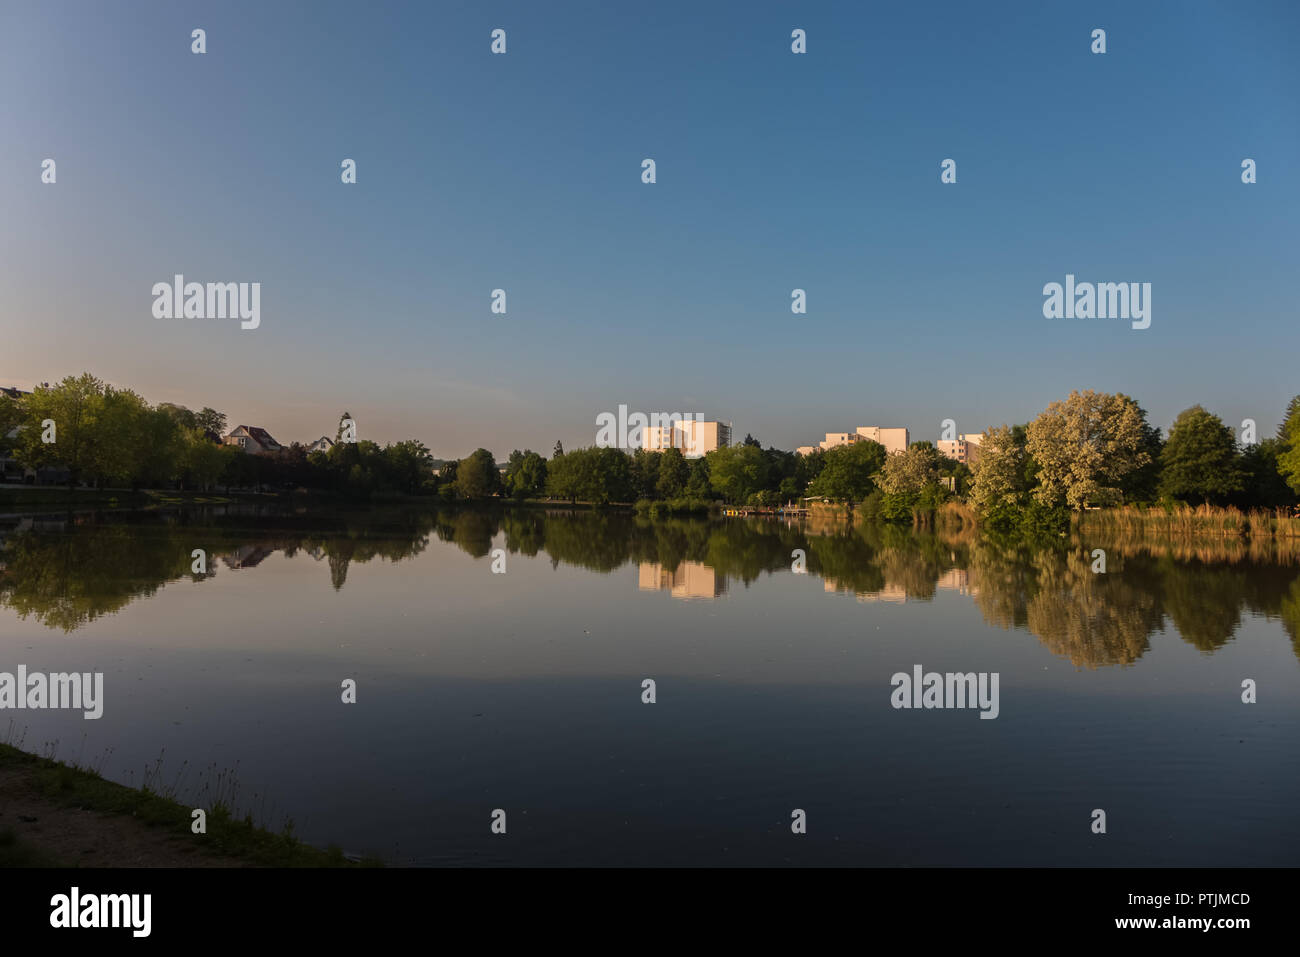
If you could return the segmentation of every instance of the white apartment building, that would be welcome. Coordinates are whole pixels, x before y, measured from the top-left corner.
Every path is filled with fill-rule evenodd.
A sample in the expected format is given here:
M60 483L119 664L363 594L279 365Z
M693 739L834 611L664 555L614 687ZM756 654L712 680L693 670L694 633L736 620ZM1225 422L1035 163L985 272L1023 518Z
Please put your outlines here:
M856 431L859 440L868 440L875 441L882 445L888 454L900 454L906 452L909 446L910 435L908 428L898 427L858 427Z
M672 421L668 426L647 426L642 429L643 448L648 451L661 451L677 447L685 457L699 457L717 449L730 446L732 429L730 424L717 421L699 421L691 419Z
M826 450L848 444L864 441L875 441L882 445L888 454L904 453L907 449L910 441L909 429L902 427L859 427L853 432L827 432L824 440L819 443L819 449ZM801 446L796 449L796 454L801 455L811 454L815 448L811 446Z
M956 440L939 440L936 444L937 450L943 455L949 458L972 467L979 461L981 433L969 433L961 435Z
M844 445L857 440L853 433L835 433L827 432L825 440L819 443L820 447L824 450Z

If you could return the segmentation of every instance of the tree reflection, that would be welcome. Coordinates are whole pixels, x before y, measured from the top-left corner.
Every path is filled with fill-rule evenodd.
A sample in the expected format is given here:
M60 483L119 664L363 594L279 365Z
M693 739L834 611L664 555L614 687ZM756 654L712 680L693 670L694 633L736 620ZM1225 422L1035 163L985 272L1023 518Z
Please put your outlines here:
M352 563L407 560L423 552L432 536L482 560L494 549L606 574L635 565L641 587L669 587L680 596L712 598L729 595L728 581L748 586L763 576L789 574L795 549L804 550L808 575L823 579L827 591L854 594L861 600L930 601L942 592L968 596L990 626L1033 633L1049 650L1084 668L1132 665L1148 651L1152 634L1171 626L1184 640L1208 655L1232 639L1249 613L1280 621L1300 659L1300 564L1293 555L1227 541L1221 547L1108 543L1106 572L1093 572L1092 543L1076 539L1038 547L972 534L968 528L958 535L838 522L823 529L781 521L689 518L650 521L624 512L489 508L432 510L384 509L287 513L234 506L150 513L85 513L0 521L0 604L56 630L72 631L180 579L200 581L227 569L252 572L271 554L305 555L325 564L333 588L342 590ZM191 551L206 549L206 574L193 571Z

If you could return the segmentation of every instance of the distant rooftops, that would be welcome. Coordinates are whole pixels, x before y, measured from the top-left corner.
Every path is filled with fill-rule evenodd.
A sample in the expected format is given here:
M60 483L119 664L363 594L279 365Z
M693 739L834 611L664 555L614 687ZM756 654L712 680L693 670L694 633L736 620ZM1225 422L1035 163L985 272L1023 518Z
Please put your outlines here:
M224 444L237 446L248 452L270 452L277 451L283 447L263 428L239 425L224 437Z

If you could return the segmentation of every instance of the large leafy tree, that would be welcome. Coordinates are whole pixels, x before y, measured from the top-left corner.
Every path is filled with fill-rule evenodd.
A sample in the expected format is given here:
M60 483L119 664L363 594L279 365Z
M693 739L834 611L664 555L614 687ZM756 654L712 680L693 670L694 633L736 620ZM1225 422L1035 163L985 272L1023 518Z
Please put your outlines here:
M631 501L634 492L632 478L631 457L621 449L613 447L574 449L550 461L547 466L546 488L552 496L601 504Z
M692 460L688 463L689 471L686 487L686 497L694 499L708 499L713 497L709 460L706 455Z
M661 457L655 491L661 499L674 499L683 495L690 473L689 465L681 451L676 448L670 448L658 453Z
M523 451L513 450L508 461L504 483L506 492L520 500L540 495L545 488L547 469L546 461L541 455L530 450Z
M1161 469L1159 488L1160 495L1185 500L1198 500L1204 503L1222 499L1244 487L1244 478L1238 460L1234 432L1216 416L1197 405L1181 412L1174 423L1160 458Z
M807 491L811 495L843 502L858 502L867 497L876 487L876 476L890 459L899 456L889 456L882 445L874 441L866 440L838 446L826 451L821 458L821 468L816 477L807 485Z
M920 493L929 486L937 483L940 472L940 455L930 442L916 442L903 453L887 456L882 464L879 482L882 492L893 495Z
M631 476L633 488L633 498L640 499L655 498L662 453L638 447L631 455Z
M743 504L753 495L766 486L767 461L758 442L736 446L724 447L711 451L706 455L712 487L729 502Z
M1284 450L1283 442L1276 438L1266 438L1243 449L1239 462L1243 473L1244 487L1234 503L1242 507L1261 506L1267 508L1283 507L1295 503L1296 495L1279 472L1279 458Z
M222 436L225 432L227 424L227 418L225 414L209 407L204 407L201 411L195 414L198 426L218 436Z
M483 498L496 494L501 488L500 474L490 451L480 448L459 462L456 472L455 486L457 494L462 498L470 499Z
M1007 425L986 429L982 438L979 457L974 469L974 477L971 492L971 504L983 514L999 507L1009 507L1023 504L1029 487L1025 474L1026 461L1028 457L1023 429L1019 436Z
M433 459L429 449L419 440L404 440L384 447L382 454L384 483L389 487L410 494L416 494L431 476Z
M64 466L69 470L69 486L75 485L83 475L97 471L102 440L98 428L104 405L104 383L87 372L79 376L69 376L53 386L43 385L35 389L23 402L26 422L17 439L18 458L30 467ZM55 442L49 443L43 441L46 421L53 422Z
M1126 477L1149 462L1151 454L1145 450L1144 413L1133 399L1123 394L1108 394L1088 390L1083 392L1073 391L1065 402L1054 402L1028 426L1026 447L1038 466L1038 486L1033 495L1041 504L1050 506L1064 502L1074 509L1081 509L1087 505L1115 504L1122 500L1122 484Z

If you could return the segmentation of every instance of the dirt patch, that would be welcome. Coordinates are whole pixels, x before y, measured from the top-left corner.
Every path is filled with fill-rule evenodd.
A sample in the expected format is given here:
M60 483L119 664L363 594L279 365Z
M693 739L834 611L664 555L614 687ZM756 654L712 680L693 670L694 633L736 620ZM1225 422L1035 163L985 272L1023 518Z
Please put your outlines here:
M206 851L202 846L205 835L174 833L171 829L149 825L131 816L62 805L39 792L33 784L34 773L30 768L0 767L0 833L10 832L24 862L69 867L232 867L247 866L243 861Z

